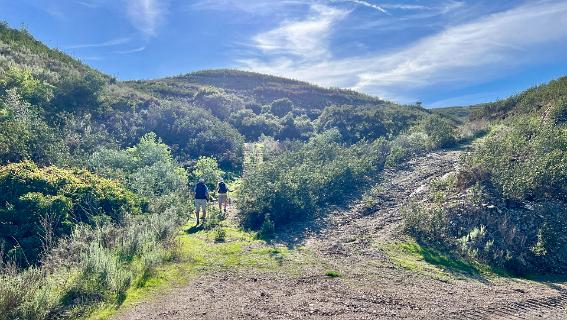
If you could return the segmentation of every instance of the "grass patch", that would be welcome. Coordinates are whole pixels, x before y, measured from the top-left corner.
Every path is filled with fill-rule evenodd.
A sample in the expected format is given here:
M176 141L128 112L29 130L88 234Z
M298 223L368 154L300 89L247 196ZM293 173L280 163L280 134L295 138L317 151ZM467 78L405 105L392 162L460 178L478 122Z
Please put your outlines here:
M332 278L337 278L341 276L339 272L333 270L329 270L325 272L325 276Z
M145 300L158 293L175 286L186 284L194 277L202 273L244 269L271 270L282 267L291 252L285 247L268 246L263 240L258 240L255 233L244 231L231 222L223 221L218 227L208 230L187 225L181 230L177 238L178 244L176 251L176 261L157 267L155 271L136 282L137 284L128 290L123 304L119 306L106 304L101 306L91 314L88 319L93 320L107 319L116 313L118 307L123 308L139 301ZM224 235L224 241L218 241L218 228L222 228Z
M433 248L423 246L412 240L404 242L397 242L382 244L380 246L395 264L406 269L425 273L439 280L448 281L451 276L463 276L477 278L482 278L487 276L502 275L499 271L480 263L467 261L463 259L449 255Z

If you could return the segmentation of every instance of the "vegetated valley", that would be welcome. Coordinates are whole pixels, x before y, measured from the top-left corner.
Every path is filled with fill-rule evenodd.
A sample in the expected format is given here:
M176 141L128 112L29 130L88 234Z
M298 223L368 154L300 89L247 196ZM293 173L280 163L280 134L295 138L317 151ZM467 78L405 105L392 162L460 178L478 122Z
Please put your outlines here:
M561 78L498 102L468 107L428 110L416 105L401 105L348 90L322 88L299 81L235 70L209 70L155 80L121 82L35 40L27 31L0 26L0 319L224 319L229 318L312 319L563 319L567 313L567 174L567 78ZM191 189L201 176L212 191L221 176L228 181L233 204L226 215L210 204L208 222L195 226Z

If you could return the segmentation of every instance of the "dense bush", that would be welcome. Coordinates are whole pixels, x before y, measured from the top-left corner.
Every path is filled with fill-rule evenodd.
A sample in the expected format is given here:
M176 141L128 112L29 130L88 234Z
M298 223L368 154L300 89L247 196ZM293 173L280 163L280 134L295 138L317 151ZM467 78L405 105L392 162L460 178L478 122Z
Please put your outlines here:
M342 146L341 137L338 131L329 131L311 139L308 143L279 153L261 164L246 171L241 184L239 194L239 207L245 224L251 227L257 228L261 226L269 214L276 227L283 225L287 223L313 217L322 209L331 204L340 204L371 180L383 167L388 151L388 144L382 139L370 144L363 143L348 147Z
M224 173L223 171L219 169L217 161L213 158L207 157L200 157L193 166L191 177L195 184L199 179L204 179L206 184L210 191L215 190L218 182L221 177L223 177Z
M410 232L423 241L452 248L464 254L519 273L567 272L567 130L564 126L547 123L540 118L522 116L509 119L493 129L489 135L477 143L473 151L465 158L457 174L430 186L430 205L418 204L407 209L406 223Z
M59 133L53 129L41 118L39 110L23 100L16 89L10 89L2 96L0 96L0 117L0 164L3 164L25 160L32 160L43 165L66 163L69 156L69 151L67 146L63 142Z
M346 141L353 143L362 139L371 140L388 135L389 131L385 122L385 116L382 108L373 108L359 107L347 105L342 106L332 106L324 109L318 120L318 130L322 131L334 128L338 130Z
M414 131L422 132L428 136L429 144L430 144L429 148L432 149L444 148L453 146L456 142L455 135L455 127L446 120L439 116L435 115L430 115L432 116L425 117L420 121L414 129Z
M40 168L30 162L8 165L0 168L0 222L0 238L5 255L21 265L25 265L38 262L44 249L54 245L58 238L70 234L74 225L80 222L92 224L102 221L121 221L126 213L139 213L141 204L139 199L120 185L110 180L103 179L84 171L70 171L54 167Z
M168 146L159 141L154 133L150 133L141 138L140 142L133 147L123 150L118 150L104 149L93 154L89 162L89 167L94 171L107 177L123 181L130 189L143 196L153 199L166 195L174 193L182 193L187 191L188 176L185 170L179 166L172 156Z
M189 157L195 159L201 156L216 157L223 168L237 168L241 165L243 138L236 129L214 117L208 112L198 108L190 108L174 103L166 103L149 110L145 127L147 131L156 133L164 142L170 146L175 154L184 156L185 160Z
M4 73L0 75L0 96L4 96L7 94L8 90L15 89L17 94L21 96L23 99L31 104L38 105L46 105L53 97L53 86L35 77L29 68L20 69L18 66L10 66Z
M567 201L567 128L543 123L537 118L522 118L508 122L493 130L478 147L469 159L467 166L482 168L486 171L490 183L494 185L503 198L520 202L524 200L534 201L550 200L554 199Z
M273 101L269 106L269 111L273 114L278 117L282 117L291 112L294 110L294 106L292 101L286 98L281 98L283 99L278 99Z
M318 123L317 127L318 131L322 131L334 128L339 130L343 137L347 142L352 143L365 139L370 141L380 137L393 137L412 126L420 119L425 116L424 112L420 109L409 107L388 108L372 106L362 106L341 105L325 108L317 121Z
M197 93L193 99L194 104L210 111L215 116L222 120L227 120L230 116L233 113L243 109L245 104L241 98L233 94L228 93L221 89L210 87L205 87L197 92Z
M391 143L391 151L387 159L387 165L394 166L414 157L436 149L450 147L456 145L456 132L455 127L437 115L433 115L424 117L406 132L397 136Z
M245 136L248 141L257 141L262 135L275 137L281 129L281 125L278 118L269 113L260 114L258 115L249 109L244 109L231 114L229 121L241 134Z

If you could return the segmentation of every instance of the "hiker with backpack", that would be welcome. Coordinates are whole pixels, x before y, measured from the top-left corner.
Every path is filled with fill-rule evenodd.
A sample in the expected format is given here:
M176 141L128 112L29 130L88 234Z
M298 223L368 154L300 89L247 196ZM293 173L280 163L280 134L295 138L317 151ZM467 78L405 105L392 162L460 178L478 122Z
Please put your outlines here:
M224 212L225 214L227 210L228 198L228 194L229 190L223 178L220 178L217 187L218 198L219 210L221 213L224 205Z
M204 212L203 213L202 218L203 222L206 221L206 212L207 202L210 198L209 195L209 191L207 187L203 178L201 178L197 184L194 189L194 196L196 216L196 221L198 226L200 219L200 211Z

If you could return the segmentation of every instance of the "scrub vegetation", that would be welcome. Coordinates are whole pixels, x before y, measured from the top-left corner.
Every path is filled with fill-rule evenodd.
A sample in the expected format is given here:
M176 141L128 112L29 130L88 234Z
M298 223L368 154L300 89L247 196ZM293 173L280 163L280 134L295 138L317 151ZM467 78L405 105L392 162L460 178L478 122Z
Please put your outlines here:
M276 270L300 251L271 243L283 229L324 218L334 207L347 205L381 181L385 173L406 168L411 161L441 149L453 148L473 142L457 171L434 180L427 188L427 201L405 206L405 229L413 240L385 245L382 249L401 267L445 275L440 269L470 275L485 273L490 267L506 269L521 275L537 272L567 272L567 77L496 103L433 112L418 105L400 105L348 90L322 88L304 82L237 70L208 70L156 80L121 82L35 40L27 31L12 29L2 22L0 36L0 319L106 318L119 306L135 301L156 287L172 285L199 274L238 269ZM226 178L238 210L233 218L210 207L207 223L195 227L190 193L197 180L202 177L213 192L220 177ZM326 261L317 273L338 282L345 274Z

